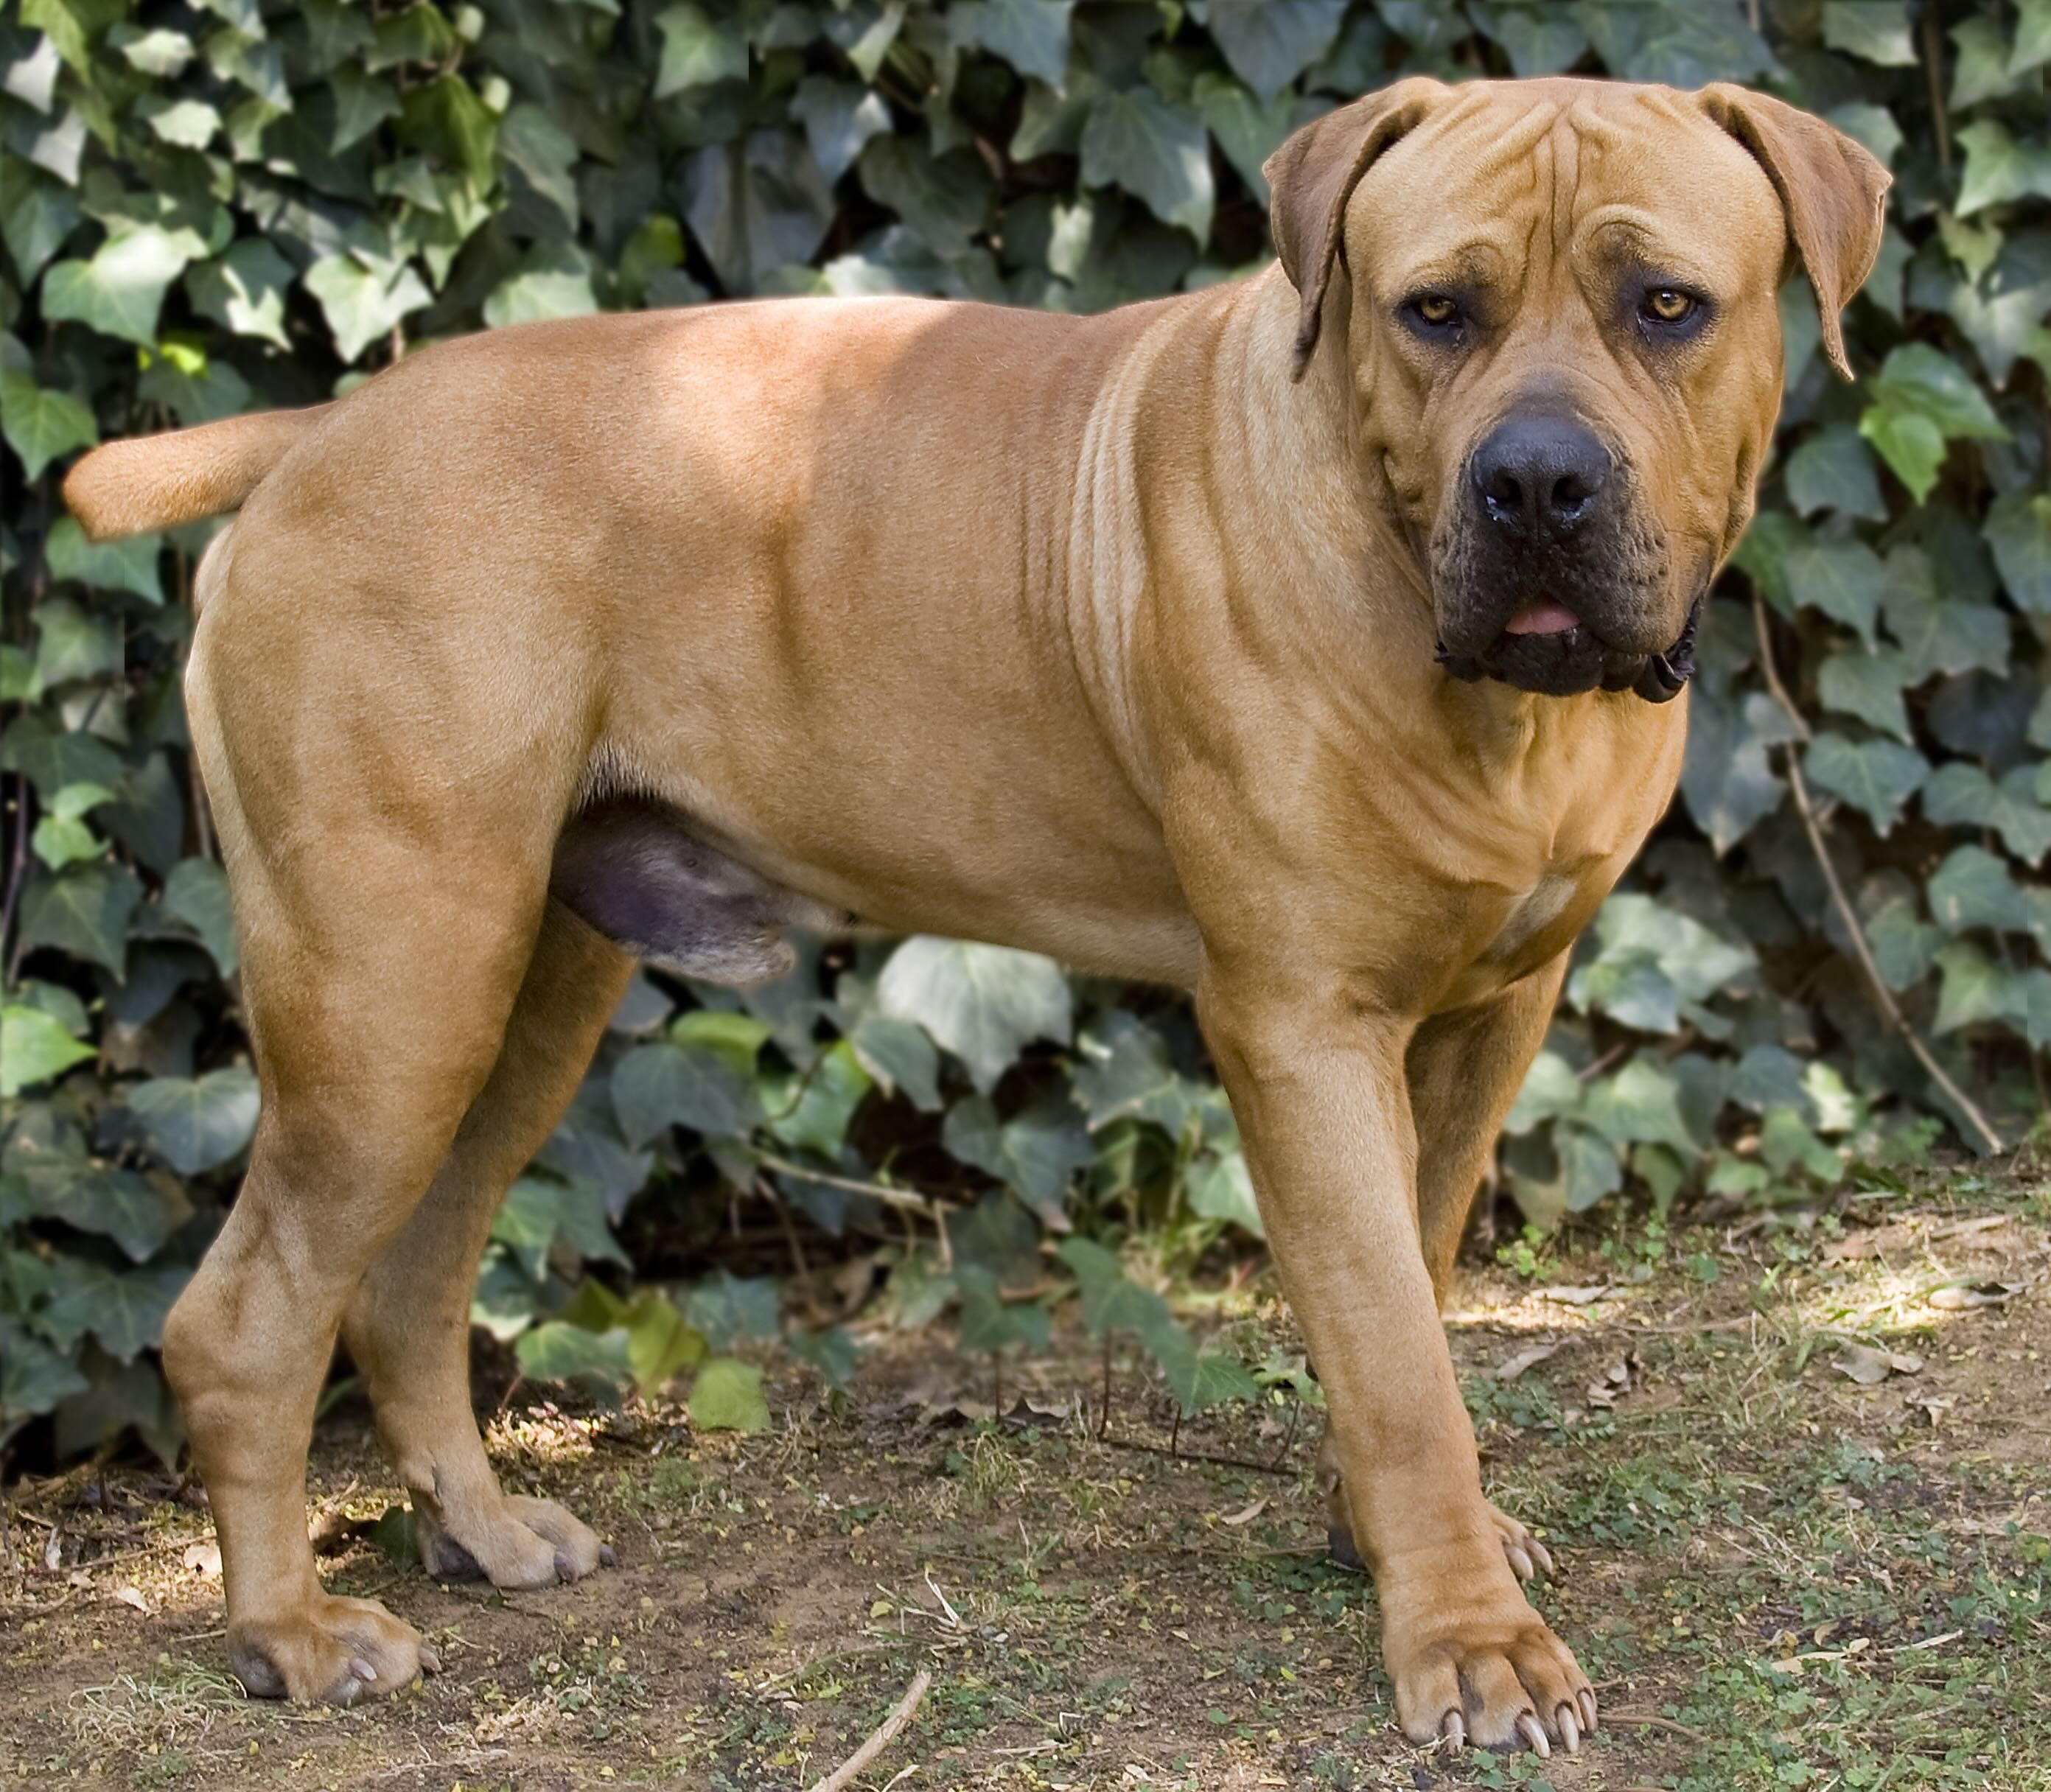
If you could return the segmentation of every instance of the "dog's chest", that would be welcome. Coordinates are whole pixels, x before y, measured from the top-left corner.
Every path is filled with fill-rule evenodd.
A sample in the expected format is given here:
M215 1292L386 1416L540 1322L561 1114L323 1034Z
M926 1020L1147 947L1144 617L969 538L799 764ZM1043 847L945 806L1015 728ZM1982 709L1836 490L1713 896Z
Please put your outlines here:
M1538 937L1559 919L1580 892L1580 881L1572 876L1549 872L1541 876L1512 906L1501 927L1481 956L1493 966L1515 962Z

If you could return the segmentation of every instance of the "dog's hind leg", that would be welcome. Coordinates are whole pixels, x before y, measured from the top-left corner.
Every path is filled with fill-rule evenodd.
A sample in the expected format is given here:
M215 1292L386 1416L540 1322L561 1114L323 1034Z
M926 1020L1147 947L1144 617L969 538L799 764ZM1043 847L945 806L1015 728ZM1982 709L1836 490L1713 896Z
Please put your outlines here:
M486 1458L469 1398L468 1347L472 1283L495 1212L509 1185L549 1136L574 1094L631 971L633 959L557 901L551 900L492 1075L471 1107L428 1194L362 1281L344 1325L344 1341L367 1384L381 1442L412 1501L424 1565L440 1579L486 1577L500 1587L528 1588L588 1574L610 1554L586 1525L557 1503L503 1493Z

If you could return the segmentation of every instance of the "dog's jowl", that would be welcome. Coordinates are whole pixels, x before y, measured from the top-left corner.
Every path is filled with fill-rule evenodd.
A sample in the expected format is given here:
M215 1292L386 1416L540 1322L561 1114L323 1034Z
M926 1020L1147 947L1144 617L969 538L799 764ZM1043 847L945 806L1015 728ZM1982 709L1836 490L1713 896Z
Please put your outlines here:
M778 969L782 927L838 919L1031 947L1084 969L1189 987L1236 1113L1279 1270L1327 1391L1334 1530L1375 1574L1400 1720L1411 1737L1572 1748L1597 1716L1587 1679L1519 1587L1545 1555L1488 1500L1436 1311L1469 1204L1554 1001L1569 947L1666 805L1679 771L1697 607L1744 526L1781 392L1779 285L1799 265L1818 295L1825 347L1877 250L1885 174L1865 151L1817 119L1736 88L1408 80L1325 115L1269 162L1277 265L1243 283L1087 318L905 299L783 301L529 325L428 349L330 405L103 447L71 475L68 500L96 539L240 509L202 567L186 697L236 905L263 1115L234 1213L170 1318L164 1352L221 1533L232 1663L252 1690L336 1700L391 1691L434 1663L416 1634L376 1604L326 1594L306 1540L303 1476L316 1398L338 1333L360 1367L432 1564L529 1587L600 1566L600 1541L565 1509L502 1492L478 1437L464 1372L471 1280L497 1203L575 1090L638 953L736 981Z

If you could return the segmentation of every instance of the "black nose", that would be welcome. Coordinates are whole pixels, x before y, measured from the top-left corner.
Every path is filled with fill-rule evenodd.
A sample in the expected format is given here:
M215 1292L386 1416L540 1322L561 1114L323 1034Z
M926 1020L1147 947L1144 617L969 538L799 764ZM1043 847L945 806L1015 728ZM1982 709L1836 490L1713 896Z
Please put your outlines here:
M1474 452L1470 474L1483 514L1508 534L1526 539L1564 536L1594 513L1612 465L1610 456L1592 431L1576 420L1557 417L1513 418L1498 426Z

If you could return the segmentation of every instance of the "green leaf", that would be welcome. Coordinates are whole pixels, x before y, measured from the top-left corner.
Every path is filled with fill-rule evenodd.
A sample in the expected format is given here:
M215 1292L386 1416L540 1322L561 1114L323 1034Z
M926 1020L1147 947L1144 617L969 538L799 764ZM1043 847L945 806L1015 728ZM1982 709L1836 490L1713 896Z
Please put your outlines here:
M45 690L70 681L94 681L119 676L124 662L122 631L115 616L89 611L66 599L47 599L34 612L37 631L37 674Z
M1127 92L1102 91L1093 101L1080 139L1082 179L1091 186L1117 185L1137 196L1165 223L1186 228L1201 244L1208 240L1215 197L1207 134L1201 119L1185 108L1171 103L1148 88Z
M1094 1155L1081 1115L1065 1099L1057 1096L1040 1102L1008 1122L1000 1122L990 1101L980 1095L957 1103L947 1116L941 1138L944 1146L956 1159L981 1169L1014 1190L1054 1230L1068 1231L1067 1198L1071 1177L1092 1161Z
M1949 104L1954 112L2009 93L2018 84L2008 68L2010 45L2002 23L1996 18L1983 16L1971 18L1950 30L1956 56Z
M1822 10L1824 41L1827 46L1883 67L1914 67L1917 60L1904 0L1826 0Z
M1926 500L1936 486L1947 454L1945 437L1940 426L1928 416L1912 412L1875 405L1863 412L1858 426L1860 433L1870 441L1918 503Z
M1856 102L1836 106L1824 115L1827 121L1855 139L1884 164L1890 165L1905 139L1894 115L1883 105Z
M817 251L836 214L832 192L803 139L781 131L758 131L732 143L709 144L693 153L685 166L686 220L729 293L748 293L768 274L787 265L808 262Z
M772 1419L762 1390L762 1370L732 1357L715 1357L705 1362L699 1372L689 1398L688 1408L693 1429L703 1431L725 1431L756 1433L768 1430Z
M224 978L233 978L239 967L239 948L229 883L222 867L210 860L195 857L184 859L173 869L166 884L161 906L166 917L190 927L212 956Z
M2018 608L2035 615L2051 615L2051 494L2019 490L1999 497L1989 509L1983 531L2005 585Z
M554 318L592 314L600 308L592 282L595 265L584 251L573 244L559 241L536 243L485 301L482 309L483 322L493 328Z
M37 857L53 871L62 870L67 865L96 858L107 846L82 821L47 814L38 822L31 837L31 846Z
M1936 770L1922 791L1922 806L1926 818L1938 826L1978 826L1997 830L2010 853L2026 865L2036 866L2051 848L2051 813L2034 799L2035 767L2018 767L1997 786L1979 767L1963 761L1953 761Z
M26 1006L13 1004L0 1009L0 1099L13 1099L25 1088L53 1078L75 1064L96 1057L96 1048L72 1038L60 1022L50 1015Z
M682 1045L661 1040L638 1047L622 1059L613 1072L611 1085L613 1109L627 1144L638 1147L674 1126L684 1126L711 1138L744 1137L760 1117L751 1078L718 1049L703 1044Z
M1889 988L1897 992L1912 986L1928 974L1943 939L1939 929L1920 920L1912 900L1903 896L1888 903L1865 919L1866 934L1877 968Z
M1154 1335L1175 1325L1166 1302L1154 1291L1140 1287L1128 1280L1116 1255L1095 1242L1073 1236L1064 1240L1056 1253L1076 1276L1084 1325L1093 1339L1113 1329L1130 1329L1144 1335Z
M162 534L152 533L104 543L89 543L75 519L66 514L53 520L45 546L53 579L76 581L104 589L129 592L155 606L163 602L159 562L164 544Z
M963 0L946 10L947 40L951 45L978 47L1004 61L1022 76L1034 77L1057 90L1063 85L1067 68L1073 0Z
M1889 629L1901 646L1906 663L1906 682L1912 687L1938 671L1955 674L1979 668L1999 677L2007 671L2010 649L2010 618L1994 605L1939 595L1939 577L1929 556L1919 549L1902 546L1889 554L1888 583L1881 603ZM1956 589L1959 583L1955 567L1947 582Z
M786 1146L815 1152L830 1160L837 1157L845 1143L847 1129L857 1110L874 1084L848 1041L842 1040L821 1055L809 1071L796 1079L795 1103L771 1115L768 1129Z
M154 344L163 294L193 258L183 237L154 224L129 225L109 236L89 260L61 261L51 267L43 280L41 306L47 320L77 320L104 334L150 348Z
M182 1176L193 1177L228 1163L245 1150L253 1135L260 1103L257 1079L246 1069L229 1067L192 1079L159 1078L142 1084L129 1093L128 1105L157 1155Z
M1290 133L1295 107L1287 93L1263 103L1239 83L1209 71L1197 76L1190 96L1200 118L1255 197L1265 205L1270 193L1263 169L1264 163Z
M173 1232L191 1216L191 1207L181 1192L132 1172L89 1165L53 1172L41 1183L40 1211L77 1229L111 1237L134 1262L146 1263L162 1249Z
M1208 8L1193 7L1236 74L1264 101L1274 98L1311 64L1325 55L1335 41L1346 12L1346 0L1209 0Z
M60 1255L55 1261L50 1301L39 1317L46 1333L68 1348L89 1334L112 1357L126 1364L160 1343L164 1318L191 1277L190 1266L169 1265L123 1272L84 1259Z
M25 372L10 365L0 375L0 431L22 462L25 478L37 479L51 461L79 447L93 446L99 439L96 422L90 409L65 392L43 388Z
M830 1388L844 1392L849 1386L860 1359L860 1351L854 1339L843 1329L835 1325L815 1333L794 1332L786 1341L791 1353L814 1368Z
M958 1347L964 1352L993 1353L1015 1346L1032 1349L1045 1349L1049 1336L1048 1312L1037 1302L1004 1302L995 1275L979 1264L959 1265L955 1274L962 1304Z
M1877 400L1884 406L1925 416L1947 437L2007 440L2008 435L1982 388L1951 358L1925 342L1910 342L1892 350L1869 388Z
M1940 1037L1971 1025L2004 1018L2007 1007L2009 972L1994 964L1979 947L1964 940L1950 944L1936 955L1942 980L1937 1012L1932 1028Z
M16 1421L52 1411L61 1401L89 1388L88 1380L75 1367L69 1354L55 1352L15 1320L0 1314L0 1435L5 1435Z
M1965 153L1965 163L1955 211L1964 218L1988 206L2018 200L2030 196L2051 197L2051 144L2016 140L2001 123L1982 119L1958 131L1957 141Z
M1206 1148L1191 1164L1184 1189L1190 1209L1199 1216L1233 1224L1257 1239L1266 1236L1251 1177L1241 1150Z
M888 1094L900 1091L922 1112L937 1112L943 1105L938 1084L940 1058L930 1036L917 1024L872 1010L864 1014L847 1038L860 1061Z
M1720 701L1705 684L1699 682L1691 697L1691 709L1681 787L1690 813L1718 857L1725 854L1781 803L1786 791L1784 781L1772 768L1768 748L1780 736L1757 724L1752 699L1742 706ZM1770 697L1755 693L1756 705L1784 728L1785 720Z
M341 156L375 132L382 123L401 115L402 107L399 90L391 81L354 63L344 63L335 69L330 80L334 108L334 121L328 146L332 154Z
M1812 782L1853 804L1868 817L1876 832L1884 837L1899 818L1904 805L1931 775L1929 763L1919 752L1895 742L1879 740L1854 742L1832 732L1817 734L1804 756L1804 767Z
M655 16L654 22L662 41L653 96L658 101L687 90L727 80L744 80L748 74L747 41L737 21L713 20L700 5L685 3L670 6Z
M110 787L123 783L127 767L107 744L89 733L54 725L41 714L30 711L18 716L0 739L0 768L18 771L28 777L46 802L68 785L88 783Z
M1906 744L1912 744L1912 736L1902 693L1908 679L1908 666L1902 652L1891 646L1873 648L1854 646L1836 650L1823 662L1818 675L1818 693L1825 709L1854 716Z
M603 1391L615 1391L631 1378L628 1334L623 1327L596 1333L559 1320L536 1325L520 1336L514 1348L522 1374L532 1380L559 1383L582 1382Z
M1978 926L1999 931L2027 931L2032 919L2030 906L2003 861L1979 845L1968 844L1953 850L1929 880L1927 892L1932 917L1947 931L1955 933Z
M1811 435L1789 458L1784 474L1790 503L1804 517L1825 508L1865 520L1885 521L1888 515L1871 454L1855 427L1834 424Z
M2019 76L2051 63L2051 0L2017 0L2018 18L2014 42L2008 67L2011 76Z
M21 282L30 284L82 220L82 213L76 202L64 188L25 164L6 156L0 158L0 233Z
M335 339L336 351L344 362L354 362L372 342L383 341L403 318L429 303L432 295L409 264L402 264L388 274L377 271L350 253L332 254L314 263L303 276L306 287L318 302Z
M893 127L888 107L880 95L857 84L809 75L799 83L789 110L805 127L807 143L826 181L834 182L851 166L870 139L889 133ZM951 31L964 9L957 6L948 15Z
M25 950L49 946L106 967L119 981L125 972L127 927L143 894L140 882L124 865L100 862L90 866L76 866L33 883L22 904L19 939Z
M1834 543L1809 542L1791 548L1785 556L1784 573L1789 592L1797 604L1813 607L1833 619L1856 629L1869 647L1873 644L1873 633L1885 580L1885 568L1879 556L1862 541L1849 541Z
M723 1269L690 1291L684 1307L689 1322L707 1337L714 1349L725 1349L740 1339L775 1337L780 1329L779 1304L774 1284L766 1279L740 1279Z
M629 1363L635 1384L643 1394L651 1393L663 1386L684 1369L702 1361L709 1351L706 1340L658 1290L644 1289L623 1312Z
M918 935L900 945L885 966L878 985L878 1005L884 1013L921 1024L937 1043L963 1060L978 1091L987 1095L1030 1040L1042 1038L1067 1044L1072 1027L1068 985L1053 962L1037 955L995 947Z
M1769 1108L1764 1117L1760 1133L1760 1156L1772 1170L1783 1177L1798 1170L1826 1188L1834 1186L1846 1174L1846 1165L1838 1153L1821 1139L1793 1107Z
M1536 0L1536 3L1509 3L1469 7L1478 27L1501 45L1518 77L1531 78L1565 73L1588 53L1588 36L1569 9L1560 7L1549 0Z
M991 182L979 158L969 150L957 150L936 159L917 143L897 135L878 135L864 150L858 162L863 189L874 201L897 213L923 243L939 255L958 254L969 248L971 238L986 226L991 206Z
M1583 1111L1588 1122L1615 1145L1627 1145L1643 1142L1668 1145L1688 1160L1697 1157L1703 1148L1691 1134L1679 1110L1680 1083L1670 1072L1639 1055L1612 1076L1596 1079L1589 1089Z
M186 285L195 308L235 334L264 340L288 350L291 345L284 327L284 295L295 275L291 267L270 243L257 236L237 239L219 258L196 265L187 274Z

